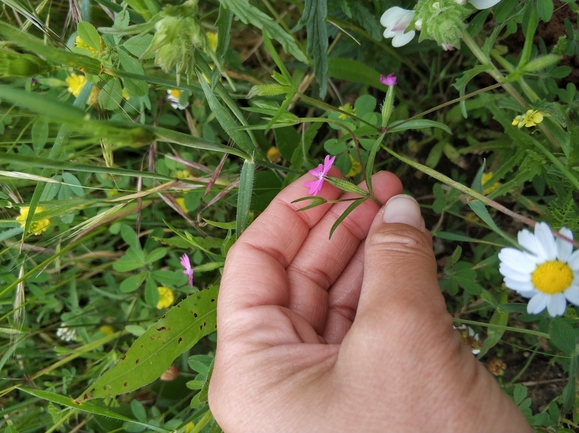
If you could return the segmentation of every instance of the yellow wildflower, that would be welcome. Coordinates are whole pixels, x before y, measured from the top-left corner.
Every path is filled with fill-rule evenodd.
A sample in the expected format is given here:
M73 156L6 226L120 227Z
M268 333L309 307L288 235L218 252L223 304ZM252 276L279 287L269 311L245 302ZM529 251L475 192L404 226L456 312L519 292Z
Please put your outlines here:
M528 110L524 115L520 115L516 116L512 122L512 125L521 128L524 126L528 128L535 126L543 121L544 117L543 113L537 110Z
M277 163L281 161L281 154L278 148L274 146L273 146L268 149L267 154L267 159L272 163Z
M78 97L80 93L86 82L86 77L83 75L78 75L74 73L65 79L68 85L68 92L72 94L76 97Z
M492 185L487 187L483 189L483 194L487 195L489 194L501 186L501 182L496 182ZM481 181L483 188L487 183L493 176L493 172L490 172L482 174Z
M39 235L44 232L49 228L50 224L50 218L45 218L38 220L34 221L29 225L28 233L34 235ZM20 215L16 219L20 224L21 227L24 228L28 217L30 206L22 206L20 210ZM36 208L36 212L39 213L46 211L47 209L46 207L38 206Z
M206 32L206 36L208 41L208 45L210 49L214 52L216 52L218 41L218 34L215 32Z
M82 49L86 50L92 53L93 57L99 54L99 51L98 51L84 42L81 37L77 35L75 39L75 46ZM105 47L104 40L99 36L100 51L103 51Z
M348 113L355 115L355 108L351 106L351 104L350 103L346 103L345 105L339 107L339 109ZM342 113L337 117L340 119L345 120L349 117L346 115L348 114Z
M184 197L180 197L175 199L177 203L182 210L187 213L188 211L188 210L185 205L185 201Z
M360 173L361 171L361 164L355 159L350 155L348 155L350 159L351 163L351 167L349 171L346 175L346 177L353 177Z
M157 308L160 309L166 308L170 307L173 303L175 299L173 290L167 287L163 286L162 287L158 287L159 296L159 300L157 304Z
M115 331L113 327L109 325L104 325L99 328L99 331L107 336L108 336L112 335Z

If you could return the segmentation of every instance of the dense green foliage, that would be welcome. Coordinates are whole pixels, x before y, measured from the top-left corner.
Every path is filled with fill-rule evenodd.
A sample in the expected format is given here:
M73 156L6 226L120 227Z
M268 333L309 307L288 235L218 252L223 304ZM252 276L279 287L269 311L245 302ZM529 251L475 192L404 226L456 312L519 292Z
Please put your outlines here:
M347 212L371 197L356 187L378 170L393 170L422 206L440 264L440 285L457 325L469 325L485 339L479 355L538 431L572 431L579 428L579 396L577 392L579 320L575 306L569 305L563 317L527 313L527 300L504 286L496 255L501 247L515 244L518 230L544 220L556 229L566 226L579 236L579 97L577 90L579 45L578 6L574 0L503 0L491 9L477 10L468 4L453 16L453 48L446 52L434 41L449 35L434 28L398 49L382 36L381 16L390 6L415 7L410 0L261 0L156 1L152 0L44 2L4 1L0 21L0 373L0 430L7 432L220 431L207 406L207 388L215 346L215 306L222 267L229 247L279 190L333 154L347 181L327 180L344 190L360 193ZM196 273L191 287L179 260L186 253ZM381 83L379 77L393 72L398 79L394 88ZM323 199L309 199L303 206L323 204Z

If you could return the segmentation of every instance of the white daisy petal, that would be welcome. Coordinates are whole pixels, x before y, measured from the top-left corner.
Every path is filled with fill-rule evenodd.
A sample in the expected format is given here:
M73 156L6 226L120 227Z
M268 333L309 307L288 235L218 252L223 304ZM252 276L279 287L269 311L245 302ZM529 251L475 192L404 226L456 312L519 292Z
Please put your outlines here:
M518 238L518 242L521 246L527 252L543 259L545 259L544 255L544 251L542 247L538 244L534 234L532 234L528 229L524 229L519 232L517 238Z
M557 259L563 262L567 262L572 252L573 247L572 243L562 239L558 238L556 239L557 253ZM573 232L569 229L564 227L559 230L560 234L570 239L573 239Z
M530 273L535 269L535 263L528 260L526 255L521 251L517 249L508 247L503 249L499 252L498 256L501 262L505 264L511 268L516 269L521 272Z
M553 295L548 298L547 308L550 315L552 317L560 316L564 314L566 306L566 301L565 297L562 293L558 293L560 294Z
M502 263L501 263L499 267L499 271L505 278L509 278L517 281L521 281L526 282L531 281L531 272L522 273Z
M568 289L564 292L564 294L565 298L571 303L579 306L579 286L573 286L573 285Z
M557 257L557 250L556 246L555 239L548 224L544 222L536 223L535 230L535 236L538 244L542 246L542 247L545 252L545 258L548 260L555 260Z
M571 269L575 272L579 272L579 249L578 249L571 254L567 261L567 263Z
M513 280L509 278L505 278L504 281L505 284L509 289L514 290L518 292L526 291L530 291L534 290L534 288L533 284L529 281L528 282Z
M527 312L530 314L538 314L542 312L546 308L549 297L543 293L539 293L532 298L529 302L527 308Z
M518 292L522 297L527 298L531 298L536 295L540 293L540 292L537 291L533 289L534 290L524 291L520 291Z

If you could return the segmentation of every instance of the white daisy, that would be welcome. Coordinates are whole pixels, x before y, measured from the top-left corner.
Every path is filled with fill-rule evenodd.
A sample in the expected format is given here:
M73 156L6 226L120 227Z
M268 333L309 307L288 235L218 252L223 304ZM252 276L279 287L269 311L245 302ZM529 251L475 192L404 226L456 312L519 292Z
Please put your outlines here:
M514 248L503 248L498 255L500 262L499 272L504 276L504 282L507 287L530 299L526 311L531 314L539 314L546 308L552 317L562 315L565 311L567 301L579 306L579 250L573 251L573 246L570 242L554 237L548 224L542 222L536 224L534 234L527 229L521 230L518 234L518 242L525 252ZM558 232L569 239L573 239L573 232L567 228L563 228Z

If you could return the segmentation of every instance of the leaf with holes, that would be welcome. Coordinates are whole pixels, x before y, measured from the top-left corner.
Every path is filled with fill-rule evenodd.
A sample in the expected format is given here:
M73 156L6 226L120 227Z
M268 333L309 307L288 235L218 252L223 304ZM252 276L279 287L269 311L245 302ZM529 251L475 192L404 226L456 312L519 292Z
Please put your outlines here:
M218 287L214 286L209 289L193 294L166 313L159 321L136 340L128 351L115 366L101 377L80 396L80 401L117 395L135 390L154 381L169 368L174 360L193 346L203 337L215 331L216 327L216 304Z

